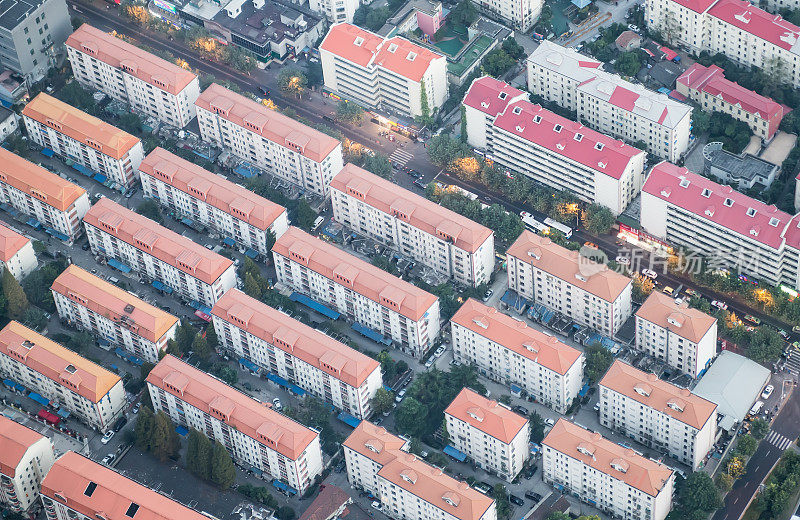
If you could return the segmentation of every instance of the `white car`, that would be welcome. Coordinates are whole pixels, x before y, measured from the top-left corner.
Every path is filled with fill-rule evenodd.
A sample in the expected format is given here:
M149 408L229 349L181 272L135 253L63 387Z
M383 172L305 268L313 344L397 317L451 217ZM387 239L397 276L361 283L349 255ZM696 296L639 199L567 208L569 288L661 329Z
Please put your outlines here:
M401 389L403 390L400 390L395 398L396 403L400 403L404 398L406 394L406 389Z
M765 387L761 395L762 399L766 400L770 397L774 390L774 386L770 384Z
M107 454L102 460L101 463L106 465L110 465L115 459L117 455L109 453L111 454Z
M373 501L370 506L379 511L383 508L382 507L381 503L377 501Z
M719 309L723 310L727 310L728 309L728 305L721 301L715 300L711 302L711 305L718 308Z
M554 426L555 422L554 420L550 418L548 418L544 419L544 421L547 426Z
M657 278L658 274L654 271L650 269L643 269L641 272L642 275L653 280Z
M620 265L629 266L631 262L630 257L626 256L618 256L615 258L615 262Z
M114 437L115 433L113 430L110 430L102 437L101 442L103 445L108 444L109 441Z
M281 411L282 409L282 404L279 398L277 398L277 397L273 399L273 408L277 411Z
M435 360L435 356L431 356L425 364L426 369L427 368L430 368L433 364Z
M434 354L437 358L441 356L445 351L447 349L443 346L439 346L441 347L438 347Z

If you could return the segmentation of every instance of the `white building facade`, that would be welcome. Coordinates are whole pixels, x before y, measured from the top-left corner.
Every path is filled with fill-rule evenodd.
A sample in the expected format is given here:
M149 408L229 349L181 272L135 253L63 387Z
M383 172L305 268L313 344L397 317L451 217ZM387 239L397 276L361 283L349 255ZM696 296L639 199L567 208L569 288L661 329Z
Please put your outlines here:
M188 302L194 301L210 308L228 289L236 286L236 273L233 261L209 250L187 238L159 225L152 221L108 199L104 198L94 204L85 217L84 222L92 253L104 257L118 270L137 272L140 277L156 282L156 288L168 293L174 292Z
M326 90L366 108L376 108L411 118L423 115L427 103L427 115L432 115L446 101L448 94L447 65L446 57L399 36L387 38L348 23L333 25L320 46L320 56Z
M166 355L147 376L147 383L155 412L163 411L177 424L200 431L209 438L223 444L238 463L255 468L293 488L296 493L302 494L322 472L322 455L318 433L271 409L271 405L262 403L246 395L171 355Z
M375 360L251 297L236 289L230 289L212 308L213 323L221 348L229 351L240 359L244 359L296 385L359 419L365 419L372 413L370 400L383 385L380 364Z
M11 229L0 223L0 270L7 269L19 282L38 267L38 261L30 239Z
M40 495L40 488L42 481L54 463L55 458L53 445L49 438L10 419L5 416L0 416L0 445L4 446L0 454L0 501L13 511L20 512L27 512L33 504L38 502Z
M494 267L494 233L487 228L418 195L399 187L393 183L348 162L331 182L331 197L334 220L362 235L369 236L465 285L474 287L488 282Z
M67 54L76 80L89 90L98 90L116 99L128 103L135 111L145 114L174 127L183 128L195 117L194 102L200 94L199 79L194 73L147 52L111 34L84 23L66 41Z
M22 113L28 136L37 144L52 151L63 158L71 160L94 172L95 179L106 178L116 190L125 191L133 186L138 176L138 168L144 156L143 146L139 139L123 131L44 93L40 94L26 105Z
M505 405L488 399L465 387L444 411L446 428L451 444L458 450L467 455L479 467L497 474L509 482L513 481L523 468L530 455L529 441L530 435L530 427L528 419L513 412Z
M463 102L467 124L468 144L483 151L499 165L557 190L566 190L576 194L581 200L606 206L615 214L621 213L638 194L644 181L645 152L558 115L528 101L524 93L486 75L474 81Z
M631 279L583 257L576 251L570 251L554 243L548 238L537 235L529 231L524 231L507 252L507 263L509 287L525 298L562 314L607 336L613 336L632 314L632 283Z
M611 515L628 520L663 520L671 510L674 485L674 471L668 467L645 457L631 449L625 448L597 434L560 418L542 442L543 454L543 480L561 490L572 494Z
M347 23L352 23L355 12L360 6L360 0L309 0L309 8L313 11L324 15L330 23L334 24L346 22Z
M468 299L450 320L454 359L463 364L474 364L478 371L492 380L520 386L540 403L564 414L582 388L585 360L581 352L519 321L473 299Z
M416 357L422 356L432 345L439 332L440 326L439 299L433 295L329 244L294 227L290 227L272 248L278 282L323 304L395 342L398 347Z
M693 471L698 469L704 461L706 456L713 448L717 434L717 405L692 393L687 389L680 388L658 378L655 374L643 372L617 359L599 383L599 415L600 423L660 452L666 452L672 457L690 466Z
M145 159L139 167L144 196L153 199L163 206L227 237L244 247L252 249L263 255L269 255L268 236L270 232L277 238L285 232L289 225L286 209L279 205L175 155L157 146Z
M130 293L86 271L72 263L54 281L51 287L51 292L60 318L81 329L89 331L94 335L135 355L142 360L152 363L157 363L162 353L166 351L168 340L174 339L179 320L174 316L141 300Z
M195 102L201 138L206 142L228 150L238 157L272 174L319 195L327 197L329 181L343 168L342 146L339 141L321 132L296 121L251 99L235 93L217 84L213 84L204 90Z

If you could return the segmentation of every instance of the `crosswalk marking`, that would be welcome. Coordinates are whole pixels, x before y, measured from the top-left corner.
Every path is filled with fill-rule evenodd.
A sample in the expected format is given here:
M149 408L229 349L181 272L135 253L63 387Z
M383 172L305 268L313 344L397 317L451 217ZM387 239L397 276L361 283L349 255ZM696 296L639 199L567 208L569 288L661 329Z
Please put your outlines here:
M410 153L398 148L388 157L394 164L396 164L401 167L410 161L414 156Z
M766 440L781 450L785 450L793 442L789 439L773 430L772 429Z

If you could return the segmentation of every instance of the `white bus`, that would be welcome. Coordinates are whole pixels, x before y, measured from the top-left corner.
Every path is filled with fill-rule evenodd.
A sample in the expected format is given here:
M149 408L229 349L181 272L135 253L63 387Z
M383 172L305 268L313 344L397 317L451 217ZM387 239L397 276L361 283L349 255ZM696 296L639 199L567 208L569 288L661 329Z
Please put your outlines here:
M545 234L549 233L549 227L535 219L530 213L524 211L520 213L521 219L527 230L537 233L541 234Z
M572 230L570 227L560 223L550 218L545 218L544 224L562 233L566 237L564 238L570 239L572 235Z

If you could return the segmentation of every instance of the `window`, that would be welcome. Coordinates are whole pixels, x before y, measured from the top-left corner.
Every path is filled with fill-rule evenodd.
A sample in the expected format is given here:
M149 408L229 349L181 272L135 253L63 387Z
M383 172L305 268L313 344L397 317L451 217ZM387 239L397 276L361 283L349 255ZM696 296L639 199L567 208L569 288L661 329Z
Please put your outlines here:
M702 195L703 197L708 198L710 197L711 193L712 193L710 189L707 188L703 190Z
M752 217L756 216L757 210L753 208L748 208L747 213L746 211L747 216Z
M689 184L690 186L690 182L689 180L684 178L685 179L681 179L679 186L683 188L688 188Z
M357 36L354 42L354 45L360 47L364 43L364 39L363 38L359 36L358 38Z
M604 144L599 142L597 143L596 143L594 148L599 151L603 150L604 146Z
M84 496L91 497L96 489L97 488L97 484L93 482L90 481L87 487L84 492Z
M560 133L562 128L562 125L558 124L557 123L554 127L554 131L558 133Z
M727 207L732 207L733 203L734 203L733 199L727 198L726 198L724 202L724 205Z
M507 96L507 93L505 92L501 92L498 96L500 100L505 100Z
M581 142L583 137L583 135L579 133L576 133L574 137L574 140L578 142Z
M516 116L517 115L521 114L521 107L517 106L518 107L514 107L513 112Z

